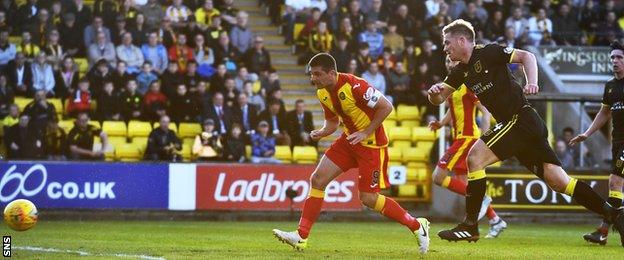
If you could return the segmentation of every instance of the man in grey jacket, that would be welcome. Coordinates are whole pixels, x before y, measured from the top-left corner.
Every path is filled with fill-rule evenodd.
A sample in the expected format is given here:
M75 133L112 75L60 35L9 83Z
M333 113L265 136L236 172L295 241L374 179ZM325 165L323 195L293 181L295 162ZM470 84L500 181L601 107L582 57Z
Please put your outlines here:
M136 46L132 44L132 34L129 32L125 32L122 36L122 44L117 47L116 50L117 58L122 61L126 62L127 66L127 73L132 74L136 74L140 72L140 68L144 62L143 54L140 49Z

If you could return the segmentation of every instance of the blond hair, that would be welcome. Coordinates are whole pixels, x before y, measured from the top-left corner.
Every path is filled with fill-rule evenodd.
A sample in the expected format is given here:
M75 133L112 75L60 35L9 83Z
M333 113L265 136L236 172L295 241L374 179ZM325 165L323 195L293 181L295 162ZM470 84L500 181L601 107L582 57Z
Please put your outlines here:
M475 33L474 28L471 23L462 19L457 19L444 27L441 31L445 34L450 34L454 35L463 36L468 40L474 42L475 37Z

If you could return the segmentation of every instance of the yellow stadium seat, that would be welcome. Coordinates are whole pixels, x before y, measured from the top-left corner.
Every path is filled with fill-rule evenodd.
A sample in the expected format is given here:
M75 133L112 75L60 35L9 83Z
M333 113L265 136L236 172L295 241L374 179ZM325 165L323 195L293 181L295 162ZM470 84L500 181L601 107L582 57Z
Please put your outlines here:
M397 127L397 121L392 119L387 119L383 122L383 126L385 127L386 133L390 128Z
M23 111L26 106L27 105L33 101L33 99L31 98L16 97L14 100L14 103L18 106L20 111L23 112Z
M428 169L428 163L426 162L408 162L407 165L408 168L419 168Z
M127 128L125 122L121 121L104 121L102 126L102 130L109 136L122 136L125 138L127 135Z
M398 196L401 197L412 197L416 196L416 185L412 184L403 184L405 185L400 185L398 188Z
M250 145L246 145L245 148L245 155L248 160L251 156L252 152L252 147Z
M190 147L191 149L194 143L195 139L196 138L184 138L181 140L182 142L183 147L186 146Z
M403 163L399 161L389 161L388 164L389 167L394 166L403 166Z
M403 149L402 148L394 147L388 147L388 158L390 162L400 162L402 157L402 153Z
M138 147L133 144L124 143L126 144L121 144L116 147L115 152L115 159L121 161L136 161L140 160L142 156L140 151Z
M410 141L404 141L398 140L400 141L394 141L392 144L393 147L402 148L408 148L412 146L412 142Z
M407 167L406 178L407 181L410 182L415 181L417 178L418 173L418 169L416 168L411 167Z
M427 141L419 141L416 146L422 149L427 150L431 150L436 143L435 142Z
M315 147L309 146L295 146L293 150L293 161L296 163L305 163L316 162L318 158L318 152Z
M178 135L180 139L181 138L194 137L202 132L202 128L200 124L198 123L181 123L180 122Z
M74 126L75 124L74 120L61 120L63 121L59 121L59 127L65 130L66 133L68 134Z
M393 109L391 113L387 116L385 120L395 120L396 122L397 118L396 109Z
M409 128L420 126L420 121L412 120L405 120L401 121L401 127L411 127Z
M421 162L426 161L429 157L429 150L420 149L417 147L411 147L409 148L404 148L403 151L403 155L402 160L404 163L413 162Z
M178 133L178 128L175 123L170 123L168 128L176 133ZM160 125L157 121L155 124L154 122L153 128L155 129L159 127Z
M140 150L142 154L144 153L147 147L148 137L133 137L131 143L135 145Z
M395 127L390 129L388 134L390 141L402 140L407 141L411 140L412 132L410 128L406 127Z
M180 152L180 153L185 161L189 161L193 159L192 150L192 146L184 146L184 144Z
M133 120L128 123L127 135L129 138L140 137L147 137L151 133L152 129L151 123L147 122L135 121Z
M292 152L289 146L276 146L275 153L275 158L285 163L289 163L292 162L293 156L292 157Z
M76 58L74 59L77 66L80 74L83 75L88 71L88 68L89 64L87 59L85 58Z
M413 127L412 130L412 136L411 140L415 142L424 141L435 141L436 139L436 132L432 131L427 127Z
M408 120L412 120L419 121L420 117L420 115L419 110L417 106L399 105L397 108L397 119L400 121Z
M305 24L303 23L295 23L294 26L293 35L293 39L297 40L301 32L305 26Z
M61 115L64 114L64 107L61 100L57 98L52 98L48 99L49 104L50 103L54 106L57 113L57 114Z
M419 168L417 169L416 170L416 181L421 182L425 182L430 179L430 175L427 169L425 168Z
M126 144L127 142L127 140L125 136L109 136L108 139L108 143L114 147L116 148L117 147L120 145Z

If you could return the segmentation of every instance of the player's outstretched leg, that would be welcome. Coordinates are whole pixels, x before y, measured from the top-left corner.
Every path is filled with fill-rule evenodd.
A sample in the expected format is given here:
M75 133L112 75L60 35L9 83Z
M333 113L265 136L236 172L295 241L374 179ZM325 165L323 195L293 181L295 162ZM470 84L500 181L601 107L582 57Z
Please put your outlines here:
M324 155L311 177L311 188L307 199L305 200L301 217L299 223L298 230L289 232L276 229L273 229L273 234L278 240L291 246L297 250L304 250L307 246L307 239L313 225L320 214L324 197L324 191L326 186L335 178L342 173L342 170L334 163L326 157Z
M468 184L466 190L466 216L465 220L454 228L440 231L437 235L442 239L452 241L464 241L475 242L479 239L478 220L478 214L482 204L486 189L486 178L485 167L499 160L497 156L490 150L482 140L478 140L471 149L468 155L467 160L469 172L468 175Z
M623 198L622 187L624 183L624 178L614 174L611 174L609 180L609 197L607 201L612 207L617 208L621 207ZM612 223L610 218L604 218L601 224L594 232L588 233L583 235L583 239L589 242L602 245L606 245L607 241L608 232Z
M460 174L456 172L456 175L452 177L448 175L449 171L438 166L434 169L433 176L433 182L439 186L447 189L457 194L464 196L466 195L466 190L467 186L466 181L466 173ZM479 220L486 216L488 217L490 226L488 234L485 238L497 238L507 227L507 223L501 218L497 214L491 206L492 198L486 195L483 199L478 217Z
M567 174L560 166L547 163L543 164L544 179L549 186L555 191L569 195L578 203L590 210L597 213L605 218L610 219L613 224L615 229L619 232L621 239L622 246L624 246L624 214L622 208L618 209L613 207L601 197L586 183L570 177Z
M415 218L407 212L394 200L378 193L366 192L360 192L360 199L364 205L379 212L383 215L407 227L417 238L419 246L419 251L424 254L428 251L430 239L429 236L429 221L425 218Z

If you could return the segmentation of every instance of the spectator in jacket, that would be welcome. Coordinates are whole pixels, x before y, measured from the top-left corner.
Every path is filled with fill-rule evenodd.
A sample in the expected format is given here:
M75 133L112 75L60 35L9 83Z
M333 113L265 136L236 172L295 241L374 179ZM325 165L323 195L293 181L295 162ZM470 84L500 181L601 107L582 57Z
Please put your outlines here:
M314 130L314 126L312 114L310 111L305 110L305 104L303 100L300 99L295 102L295 109L287 113L286 117L287 127L287 131L292 141L290 146L315 146L316 148L317 143L310 138L310 132Z
M177 44L168 49L168 53L169 61L178 63L178 69L182 74L186 73L188 63L194 59L194 53L192 49L187 45L187 41L185 33L178 33Z
M43 147L42 132L31 126L29 121L30 117L26 114L24 114L19 117L19 122L13 126L9 127L5 133L5 138L4 142L6 147L8 159L42 159L43 155Z
M259 120L263 120L269 124L269 131L275 138L279 146L280 145L291 145L291 139L287 131L287 123L285 117L285 112L281 112L281 104L279 100L273 99L269 102L266 110L260 113Z
M0 71L4 71L8 66L9 62L14 59L17 52L16 50L16 46L13 44L9 42L9 33L5 28L4 30L0 30Z
M160 75L160 74L164 73L168 66L169 61L168 58L167 50L163 45L158 42L158 33L154 31L149 33L147 43L142 45L141 50L143 54L145 61L149 61L152 65L155 72Z
M96 42L95 42L88 46L88 57L90 66L92 66L101 59L105 59L109 64L110 67L113 68L116 66L116 57L115 48L113 44L106 38L106 34L102 32L98 32Z
M169 129L170 120L168 116L164 115L159 122L159 127L155 128L150 134L148 138L148 142L144 158L148 160L177 161L181 161L182 158L179 152L182 148L181 142L177 135L173 131Z
M44 154L48 160L57 160L59 161L66 160L67 135L65 130L59 127L57 118L49 122L43 139Z
M143 54L140 49L136 46L132 44L132 35L129 31L122 34L122 44L117 47L116 50L117 57L120 61L124 61L126 64L126 69L129 74L135 74L139 73L141 67L144 63L144 59Z
M31 96L32 90L32 71L30 63L28 63L25 55L21 52L17 52L14 60L10 62L6 73L7 73L10 86L14 89L16 95L26 97Z
M56 96L60 98L64 101L68 96L71 93L77 88L80 76L76 65L73 58L71 56L67 56L63 58L60 70L56 72L55 80L55 84L54 91Z
M115 91L114 84L109 81L104 83L103 92L97 98L96 118L101 121L108 121L106 120L118 121L122 119L121 113L122 111L122 101L119 92Z
M46 62L46 55L43 51L36 55L35 64L34 62L31 67L32 69L33 83L33 91L44 90L47 97L54 97L54 92L55 82L53 70L51 65Z
M193 156L198 160L203 161L221 161L223 158L223 146L221 141L221 137L218 132L214 128L214 121L211 119L206 119L203 123L202 128L202 132L196 136L193 144L192 151Z
M241 11L237 13L236 20L236 25L231 29L230 34L231 41L233 46L237 49L239 53L244 53L250 48L252 44L253 36L251 30L247 27L248 19L248 15L245 11Z
M276 142L275 137L272 136L269 131L269 124L265 121L261 121L258 125L256 133L251 135L252 150L251 163L281 163L278 159L274 158Z
M368 43L370 50L370 55L372 58L376 58L382 54L384 45L383 46L384 41L384 37L381 33L377 32L377 28L374 20L368 20L366 24L366 31L360 33L359 38L359 43Z
M133 80L128 81L126 91L121 94L121 101L122 115L126 121L133 120L140 120L142 117L142 96L137 90L137 81Z
M39 131L43 131L47 125L48 121L49 121L56 117L56 109L53 104L47 101L46 94L44 90L39 90L35 92L35 97L33 101L26 105L24 109L24 114L28 115L30 119L30 125L34 129Z
M225 140L224 155L224 159L228 161L232 161L241 163L245 161L245 145L246 141L242 133L241 126L237 124L233 124L231 128L230 134L228 136Z
M259 74L263 74L268 71L272 68L270 54L264 47L263 42L263 38L260 36L255 36L253 46L253 48L248 49L244 56L244 62L249 71L253 73Z
M69 148L69 158L75 160L77 159L82 160L103 160L105 151L108 147L108 135L100 129L90 124L89 123L89 116L85 113L80 113L77 117L74 127L70 131L67 137ZM94 141L96 136L99 136L101 140L101 145L98 150L94 150Z
M111 42L111 37L110 30L104 26L103 20L101 16L95 16L91 25L88 25L84 30L84 46L88 47L97 42L98 34L103 33L105 38L105 42ZM76 37L75 35L71 37Z
M148 61L142 64L141 71L138 75L137 74L136 81L138 85L137 92L143 95L147 92L151 83L158 80L158 76L152 71L152 64Z
M78 89L74 90L72 94L68 100L67 111L69 115L73 117L80 113L84 113L89 114L91 107L91 94L89 90L89 83L86 79L82 79L78 85Z

